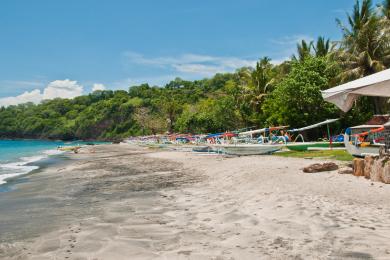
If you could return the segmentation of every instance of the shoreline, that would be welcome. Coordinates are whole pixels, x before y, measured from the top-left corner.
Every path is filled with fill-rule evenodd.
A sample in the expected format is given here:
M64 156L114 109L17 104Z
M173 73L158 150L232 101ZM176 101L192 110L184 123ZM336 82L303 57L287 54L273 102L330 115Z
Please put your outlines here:
M74 145L88 145L88 142L82 141L81 140L72 142L42 140L34 139L22 139L18 140L0 140L6 142L4 151L0 149L5 155L13 155L14 153L18 156L11 156L3 158L0 158L0 193L9 190L9 182L32 173L39 169L47 164L50 164L50 160L54 161L62 155L66 151L61 151L57 148L64 146L63 147ZM38 144L34 150L29 150L25 151L23 145L26 143ZM7 151L12 144L16 145L22 144L21 150L15 150ZM104 142L94 142L93 145L108 144Z
M116 141L118 140L99 139L84 139L86 140L80 139L58 139L40 138L1 138L0 136L0 141L41 141L60 142L102 142L113 143L111 142Z
M2 210L0 229L0 257L7 259L52 259L56 257L70 259L240 259L275 259L306 258L327 259L386 258L390 256L387 246L390 238L390 206L387 199L390 195L390 187L360 178L329 172L310 174L302 173L299 169L320 160L310 160L269 156L255 156L228 158L220 156L201 156L197 154L146 149L129 145L100 145L94 154L85 147L79 154L66 154L62 165L53 164L32 175L30 181L18 184L18 189L6 193L8 197L0 196L0 206ZM7 233L1 232L7 223L11 224L26 222ZM25 233L16 234L18 229L23 229Z
M65 157L63 153L59 153L61 154L57 154L49 155L36 161L30 162L24 165L27 166L33 166L37 167L37 168L25 173L22 173L19 175L5 179L6 183L0 184L0 195L4 192L6 192L17 189L16 185L18 185L21 183L28 182L28 180L33 175L45 170L51 167L55 167L64 163L67 159L67 157Z

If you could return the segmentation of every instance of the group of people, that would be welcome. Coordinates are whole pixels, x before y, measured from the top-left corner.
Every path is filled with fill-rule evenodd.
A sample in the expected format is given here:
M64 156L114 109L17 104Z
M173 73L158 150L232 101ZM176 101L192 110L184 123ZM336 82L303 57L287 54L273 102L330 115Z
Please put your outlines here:
M262 133L257 139L257 140L259 144L263 143L267 143L269 142L274 144L281 143L286 143L291 141L291 136L287 131L281 130L279 135L276 134L271 132L269 135L269 137L265 137Z

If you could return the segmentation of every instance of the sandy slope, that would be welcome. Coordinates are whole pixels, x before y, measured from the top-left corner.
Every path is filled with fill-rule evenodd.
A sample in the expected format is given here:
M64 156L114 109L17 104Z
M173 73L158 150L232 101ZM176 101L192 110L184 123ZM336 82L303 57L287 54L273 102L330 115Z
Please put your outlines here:
M304 174L299 169L313 162L308 160L273 157L247 157L227 159L209 158L185 154L161 153L151 155L160 158L173 158L184 163L186 168L207 172L208 180L205 185L201 183L187 190L184 196L177 201L190 208L191 217L186 224L187 229L200 230L207 236L207 250L227 257L254 259L260 256L267 256L271 259L278 258L282 259L301 258L305 259L376 258L390 259L390 219L386 217L390 212L390 205L389 201L390 187L351 176L339 175L334 172L328 173ZM190 252L194 245L190 244L186 250Z
M260 156L233 158L225 158L218 156L203 156L189 153L161 152L141 154L125 146L104 146L92 154L88 153L72 156L75 161L56 174L62 174L64 182L69 185L62 195L74 199L67 202L73 205L68 212L79 212L76 218L63 222L60 228L28 240L0 244L0 257L16 259L371 259L390 259L390 253L390 187L351 176L339 175L335 172L307 174L301 172L300 168L314 162L313 160L289 159L272 156Z

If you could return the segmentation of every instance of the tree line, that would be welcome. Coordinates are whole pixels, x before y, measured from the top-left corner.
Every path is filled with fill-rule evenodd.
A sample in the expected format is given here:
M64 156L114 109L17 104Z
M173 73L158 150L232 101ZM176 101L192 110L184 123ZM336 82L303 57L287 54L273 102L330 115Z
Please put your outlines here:
M359 78L390 68L390 0L386 0L376 7L371 0L363 0L355 3L352 10L347 16L347 24L336 21L343 34L341 41L332 41L323 37L311 42L303 41L297 45L297 54L277 66L267 57L260 58L255 67L243 67L232 73L220 73L208 79L189 81L177 78L162 87L145 84L130 87L128 91L121 90L113 91L109 90L99 91L72 99L56 99L43 101L39 104L28 103L0 108L0 138L37 138L70 140L75 139L87 139L114 140L129 136L155 134L168 132L193 133L202 133L219 132L249 127L264 127L272 125L288 125L294 127L300 127L318 122L330 118L341 117L338 129L366 121L375 113L385 113L389 110L388 99L364 97L358 100L351 111L343 113L333 105L323 100L320 91Z

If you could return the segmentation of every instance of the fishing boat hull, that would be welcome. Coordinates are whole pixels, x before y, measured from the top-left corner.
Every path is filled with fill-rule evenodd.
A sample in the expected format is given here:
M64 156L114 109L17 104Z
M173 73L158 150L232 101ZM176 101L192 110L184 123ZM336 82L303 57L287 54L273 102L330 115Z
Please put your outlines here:
M366 155L370 155L375 156L379 155L379 151L380 147L385 145L377 144L379 145L370 145L362 147L363 146L357 146L351 143L349 139L349 135L344 135L344 142L346 149L348 152L350 154L355 157L364 158Z
M210 146L196 146L192 148L193 153L194 152L198 152L205 153L212 152L214 151L212 147Z
M221 146L223 153L229 155L241 156L254 155L258 155L271 154L276 152L280 150L284 146L278 145L223 145L225 146Z
M303 151L312 150L316 148L320 149L329 148L330 146L329 142L308 142L304 143L291 143L286 145L289 150L294 151ZM331 147L333 148L337 148L344 147L344 143L340 142L334 142Z

